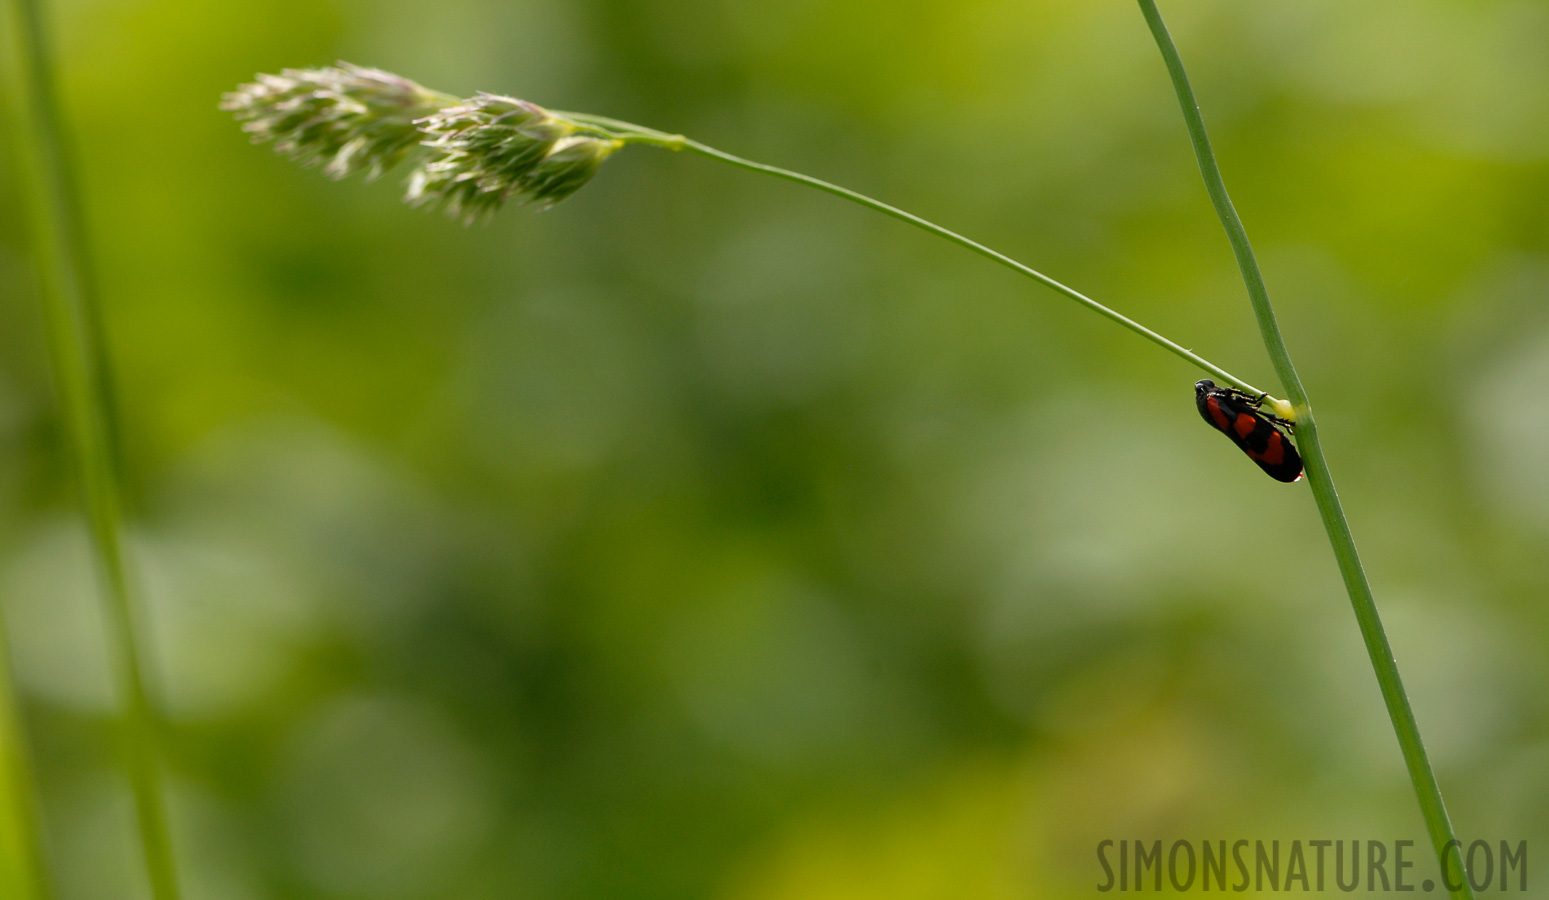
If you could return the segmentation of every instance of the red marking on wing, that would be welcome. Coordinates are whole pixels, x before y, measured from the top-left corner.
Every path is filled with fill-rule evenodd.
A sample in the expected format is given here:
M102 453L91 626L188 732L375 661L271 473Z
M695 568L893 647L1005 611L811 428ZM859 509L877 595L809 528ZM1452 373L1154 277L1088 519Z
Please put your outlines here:
M1230 423L1215 397L1207 397L1206 404L1211 416L1220 430L1227 431L1230 427Z
M1250 458L1272 465L1279 465L1283 463L1285 458L1285 448L1281 434L1277 431L1270 436L1263 453L1256 453L1245 448L1245 451Z
M1235 421L1235 430L1239 437L1246 439L1255 429L1257 423L1254 417L1247 413L1239 413Z

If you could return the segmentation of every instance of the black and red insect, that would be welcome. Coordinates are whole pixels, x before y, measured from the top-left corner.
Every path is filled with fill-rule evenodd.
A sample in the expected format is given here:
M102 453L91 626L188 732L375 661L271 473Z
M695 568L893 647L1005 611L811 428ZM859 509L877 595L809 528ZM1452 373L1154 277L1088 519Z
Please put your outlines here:
M1206 378L1196 383L1196 404L1203 419L1213 427L1222 432L1265 472L1278 481L1289 483L1299 480L1303 473L1303 462L1287 433L1295 429L1291 422L1261 410L1266 395L1254 396L1235 389L1219 387Z

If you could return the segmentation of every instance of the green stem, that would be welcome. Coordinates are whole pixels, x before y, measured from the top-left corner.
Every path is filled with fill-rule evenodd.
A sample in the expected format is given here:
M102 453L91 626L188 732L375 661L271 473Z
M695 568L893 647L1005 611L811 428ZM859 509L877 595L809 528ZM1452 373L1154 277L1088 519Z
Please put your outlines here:
M1246 232L1228 196L1194 95L1180 57L1153 0L1137 0L1164 59L1181 106L1193 148L1211 200L1227 234L1247 289L1265 346L1296 413L1296 433L1312 493L1333 550L1394 729L1437 857L1453 898L1473 898L1458 852L1456 869L1448 869L1449 847L1457 847L1449 818L1402 681L1320 443L1317 426L1305 391L1289 356ZM1451 883L1454 876L1462 883L1456 887Z
M1224 382L1256 395L1262 391L1204 358L1108 307L1012 258L937 224L852 190L800 173L744 159L684 137L613 119L581 113L555 112L559 116L614 138L698 154L747 170L812 187L889 216L956 244L1029 278L1077 302L1190 362Z
M9 639L0 620L0 896L22 900L49 900L53 893L43 850L36 786L9 655Z
M123 510L102 328L81 222L79 197L67 159L39 0L13 0L17 96L18 157L22 167L21 183L32 225L34 250L44 305L50 365L73 450L75 467L104 592L107 629L122 709L126 766L135 801L144 861L154 900L175 900L179 897L159 768L157 718L149 696L139 651L134 602L130 592L123 536Z

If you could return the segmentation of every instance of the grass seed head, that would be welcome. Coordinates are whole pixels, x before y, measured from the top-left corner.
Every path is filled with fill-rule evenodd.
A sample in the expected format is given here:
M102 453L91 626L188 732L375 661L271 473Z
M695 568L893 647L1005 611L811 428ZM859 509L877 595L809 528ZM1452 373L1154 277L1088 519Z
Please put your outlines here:
M283 70L279 75L259 74L257 80L224 95L220 108L233 112L255 143L274 142L276 151L305 165L320 165L335 180L365 169L368 178L376 178L407 156L423 139L415 122L456 100L392 73L342 62L333 67Z
M437 207L468 223L485 219L507 201L516 200L547 208L568 197L591 179L605 158L623 145L621 141L580 132L577 126L530 102L496 94L484 93L437 111L417 121L432 156L411 177L406 199L414 205Z

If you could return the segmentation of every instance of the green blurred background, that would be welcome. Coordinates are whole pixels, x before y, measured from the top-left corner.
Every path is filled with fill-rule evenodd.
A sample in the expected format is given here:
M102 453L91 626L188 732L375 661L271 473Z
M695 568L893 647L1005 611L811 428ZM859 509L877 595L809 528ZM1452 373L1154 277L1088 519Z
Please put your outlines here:
M151 650L169 721L168 768L178 854L191 898L942 898L1095 896L1099 839L1424 839L1419 814L1306 485L1277 486L1197 419L1190 386L1201 373L1054 294L892 221L797 187L649 148L628 148L574 199L543 215L513 208L475 229L399 205L400 177L335 184L249 143L216 102L256 72L349 59L462 95L482 89L640 122L871 193L1005 250L1266 387L1276 387L1226 243L1208 205L1161 62L1132 3L934 0L65 0L50 7L115 364ZM1460 835L1549 846L1549 610L1549 3L1181 0L1164 4L1325 434L1325 442ZM107 651L47 369L10 145L0 159L0 588L39 769L50 850L66 900L143 897L130 800L114 753Z

